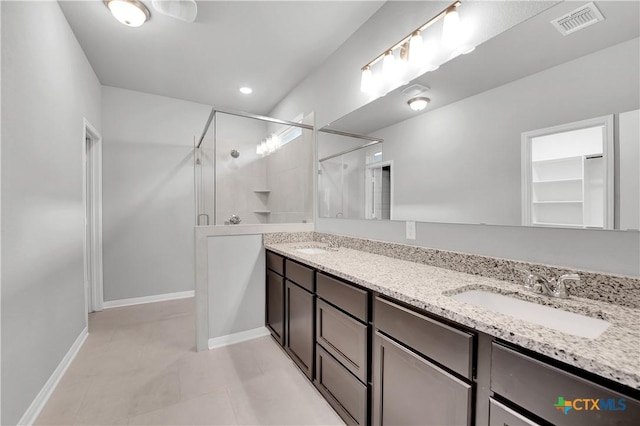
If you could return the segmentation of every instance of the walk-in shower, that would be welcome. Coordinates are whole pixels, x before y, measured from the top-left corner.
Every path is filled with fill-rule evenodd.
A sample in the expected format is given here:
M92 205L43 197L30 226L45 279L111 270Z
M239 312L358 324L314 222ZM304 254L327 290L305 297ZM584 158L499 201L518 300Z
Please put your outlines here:
M370 219L391 219L391 162L383 162L383 139L323 128L318 131L318 150L319 154L318 169L318 217L325 218Z
M196 222L197 226L249 224L284 223L301 223L313 221L313 186L314 154L315 150L313 124L304 124L312 121L312 117L301 118L300 122L292 122L245 113L224 111L212 109L201 136L195 140L195 160L194 165L196 204Z

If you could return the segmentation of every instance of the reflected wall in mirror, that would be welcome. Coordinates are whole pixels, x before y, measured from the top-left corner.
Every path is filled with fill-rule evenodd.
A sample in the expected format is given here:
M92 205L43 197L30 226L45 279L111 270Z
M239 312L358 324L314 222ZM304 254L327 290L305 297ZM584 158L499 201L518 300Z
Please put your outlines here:
M638 201L638 136L632 125L622 124L634 120L640 105L640 41L639 2L594 2L606 19L565 36L559 33L550 22L580 6L575 2L562 2L477 47L473 53L455 59L411 82L431 88L426 94L431 100L424 112L418 115L409 109L402 87L331 124L330 128L384 139L384 161L393 161L394 176L391 184L393 192L392 219L434 222L475 223L521 226L525 215L523 196L521 141L523 133L604 116L614 116L613 162L610 152L603 152L603 161L613 164L613 196L606 194L613 202L613 224L616 229L637 229ZM557 224L577 227L592 226L588 223L568 220Z
M350 134L330 133L326 131L320 131L317 136L319 146L323 148L319 150L318 186L318 213L320 217L329 217L355 219L391 219L391 188L392 162L383 161L382 152L382 143L378 140ZM328 155L322 155L327 152L334 152ZM335 152L338 148L342 151Z

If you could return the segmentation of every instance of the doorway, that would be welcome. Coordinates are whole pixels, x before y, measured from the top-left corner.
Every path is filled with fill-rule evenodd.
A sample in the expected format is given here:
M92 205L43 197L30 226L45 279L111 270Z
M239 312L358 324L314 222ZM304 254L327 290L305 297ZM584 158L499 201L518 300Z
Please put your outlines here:
M391 220L393 216L392 213L393 200L392 169L392 161L380 162L371 163L366 167L365 202L365 218L379 220Z
M82 154L83 166L83 198L85 225L84 230L84 272L86 312L89 313L103 310L103 286L102 241L102 142L100 134L85 118L84 123L84 134Z

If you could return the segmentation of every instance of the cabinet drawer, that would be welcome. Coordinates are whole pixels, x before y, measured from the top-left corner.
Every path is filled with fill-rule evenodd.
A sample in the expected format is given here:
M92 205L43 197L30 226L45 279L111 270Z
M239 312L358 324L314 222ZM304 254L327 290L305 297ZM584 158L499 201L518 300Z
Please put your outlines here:
M545 420L554 424L573 425L637 425L640 418L640 402L619 393L527 356L499 344L492 344L491 390ZM566 412L558 406L559 403L571 408Z
M266 253L266 263L268 268L276 272L281 275L284 275L284 258L281 256L272 252L268 251Z
M472 379L473 368L473 335L441 323L388 301L376 297L374 311L374 321L375 327L426 356L443 365L468 379Z
M357 288L336 279L330 277L321 273L317 273L317 295L329 302L335 305L364 322L368 322L368 292Z
M448 373L432 363L376 331L374 338L373 351L373 424L377 426L390 425L401 425L462 426L471 424L473 392L471 385Z
M490 398L490 411L489 426L538 426L540 424L523 416L522 415L498 402L492 398Z
M316 363L317 372L315 382L316 386L331 405L348 425L365 425L367 422L367 387L364 385L318 344L316 351L317 358Z
M313 293L315 292L314 283L314 274L313 270L300 264L285 258L285 274L286 278L294 282L300 286Z
M319 299L318 298L316 310L317 311L316 328L316 340L321 345L357 377L364 383L367 383L367 339L368 331L367 326L346 315L339 310Z

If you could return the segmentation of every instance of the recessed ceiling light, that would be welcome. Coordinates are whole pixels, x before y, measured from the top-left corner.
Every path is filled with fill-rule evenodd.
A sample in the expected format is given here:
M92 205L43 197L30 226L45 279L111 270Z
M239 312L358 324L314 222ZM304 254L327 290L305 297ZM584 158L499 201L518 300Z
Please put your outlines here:
M149 10L142 3L137 0L105 0L105 3L114 17L123 24L132 27L139 27L149 19L150 15Z
M241 93L246 94L251 94L253 91L253 89L249 87L242 87L239 89Z

